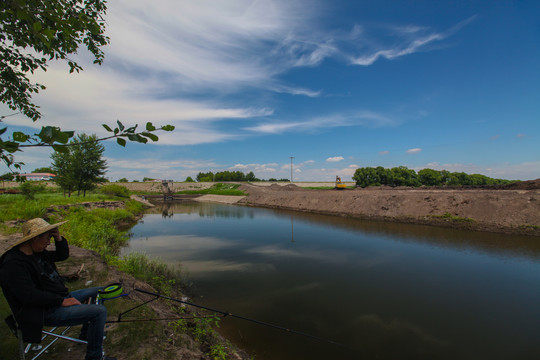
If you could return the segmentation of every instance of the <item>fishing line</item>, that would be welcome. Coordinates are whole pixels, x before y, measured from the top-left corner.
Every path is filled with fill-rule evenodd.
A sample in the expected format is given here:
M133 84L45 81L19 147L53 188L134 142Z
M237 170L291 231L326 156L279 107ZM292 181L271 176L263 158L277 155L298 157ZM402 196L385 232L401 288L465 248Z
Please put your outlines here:
M135 291L149 295L155 296L155 298L148 301L146 303L156 300L157 298L161 298L176 302L210 311L221 314L224 318L225 317L229 316L261 325L277 329L291 333L314 339L320 341L329 343L340 347L347 348L349 347L331 340L319 337L309 334L277 325L257 320L234 314L229 312L216 309L182 300L159 294L136 288L135 287Z

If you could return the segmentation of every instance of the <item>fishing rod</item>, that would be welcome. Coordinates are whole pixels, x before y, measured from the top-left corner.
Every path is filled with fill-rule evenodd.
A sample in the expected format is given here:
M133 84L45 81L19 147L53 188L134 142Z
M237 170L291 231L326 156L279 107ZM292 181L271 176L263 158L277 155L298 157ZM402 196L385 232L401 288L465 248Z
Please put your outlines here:
M172 301L217 313L222 315L224 317L228 316L251 322L257 324L277 329L291 333L314 339L320 341L329 343L341 347L348 348L344 345L331 340L319 337L302 332L277 325L253 319L238 315L225 311L220 310L205 306L196 304L186 301L174 298L164 295L148 291L141 289L135 288L134 290L141 293L149 295L155 296L156 298L150 300L138 306L141 306L158 298L161 298Z

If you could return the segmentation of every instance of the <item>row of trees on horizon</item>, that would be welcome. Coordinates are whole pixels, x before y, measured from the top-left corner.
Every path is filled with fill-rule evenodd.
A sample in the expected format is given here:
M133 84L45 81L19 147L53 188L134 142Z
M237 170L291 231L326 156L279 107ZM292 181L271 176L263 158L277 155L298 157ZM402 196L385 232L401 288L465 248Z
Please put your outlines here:
M109 182L104 176L107 168L106 162L102 157L104 150L103 144L93 141L95 135L89 136L82 133L71 142L72 146L68 147L68 151L53 153L51 157L53 161L51 167L36 168L33 172L50 172L57 175L54 181L69 195L75 191L79 194L93 189L100 183ZM417 172L404 166L389 168L380 167L358 167L352 178L358 187L379 186L409 186L413 187L426 186L466 186L503 185L516 182L516 180L495 179L481 174L469 174L462 172L452 172L445 170L423 169ZM195 180L188 176L185 182L225 182L232 181L239 182L276 181L288 182L290 179L274 179L262 180L256 177L252 171L246 174L240 171L221 171L219 172L199 172ZM1 176L1 180L14 180L23 181L26 179L17 179L17 174L9 173ZM129 182L125 177L116 182ZM142 181L153 181L154 179L146 177Z
M227 181L250 182L265 181L258 178L255 175L252 171L246 174L240 171L221 171L216 173L210 172L199 172L196 177L197 182L214 182ZM288 182L290 179L277 179L271 178L267 181L279 181Z
M389 168L380 167L368 167L358 168L353 176L353 180L355 181L357 186L363 187L372 186L410 186L414 187L425 186L471 186L494 185L503 185L515 182L515 180L496 179L480 174L469 174L462 172L452 172L445 170L435 170L427 168L417 172L404 166Z

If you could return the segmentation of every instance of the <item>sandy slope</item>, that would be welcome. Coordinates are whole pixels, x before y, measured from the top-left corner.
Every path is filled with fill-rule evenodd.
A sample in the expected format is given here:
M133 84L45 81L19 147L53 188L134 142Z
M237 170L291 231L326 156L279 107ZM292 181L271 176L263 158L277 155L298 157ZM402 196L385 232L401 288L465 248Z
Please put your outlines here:
M284 186L274 185L270 186L242 185L241 189L247 192L249 196L241 200L240 204L288 209L337 215L359 218L427 224L496 232L519 233L540 236L540 189L438 189L416 188L370 188L350 190L307 190L291 184Z

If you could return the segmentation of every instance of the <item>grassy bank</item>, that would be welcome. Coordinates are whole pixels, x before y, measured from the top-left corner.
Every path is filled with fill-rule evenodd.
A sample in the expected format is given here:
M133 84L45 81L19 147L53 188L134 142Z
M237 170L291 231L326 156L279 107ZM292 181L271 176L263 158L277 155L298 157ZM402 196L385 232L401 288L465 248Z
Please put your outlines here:
M45 217L48 208L54 205L59 205L76 204L86 202L93 202L109 200L112 197L102 194L92 194L85 197L65 197L58 193L42 193L34 196L34 199L27 199L24 195L16 194L5 194L0 196L0 220L2 223L2 227L1 231L5 233L16 232L20 230L17 226L8 228L5 223L9 221L15 221L26 220L38 217Z

